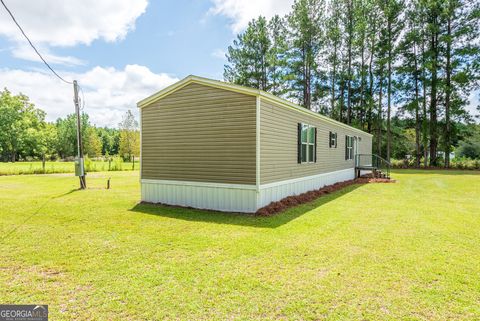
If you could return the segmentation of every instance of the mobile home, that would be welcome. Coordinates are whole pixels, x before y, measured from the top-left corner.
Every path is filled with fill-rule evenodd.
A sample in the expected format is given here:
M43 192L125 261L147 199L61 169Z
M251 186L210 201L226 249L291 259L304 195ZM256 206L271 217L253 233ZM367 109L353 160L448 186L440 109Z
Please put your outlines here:
M371 154L372 135L296 105L290 102L259 90L195 76L189 76L138 103L141 121L141 166L140 173L142 201L234 212L254 212L274 201L355 177L355 154Z

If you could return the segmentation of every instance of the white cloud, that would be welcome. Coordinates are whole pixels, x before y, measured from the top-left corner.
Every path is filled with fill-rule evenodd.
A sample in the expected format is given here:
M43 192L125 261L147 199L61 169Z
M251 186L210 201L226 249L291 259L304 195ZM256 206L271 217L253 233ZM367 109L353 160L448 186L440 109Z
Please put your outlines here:
M211 53L212 57L224 60L226 60L226 52L224 50L220 49L216 49Z
M51 64L56 64L68 66L75 66L84 65L87 63L82 60L75 57L69 56L61 56L53 54L47 47L40 47L36 48L41 52L43 57ZM18 47L10 49L14 57L26 60L41 62L41 60L39 57L31 47L27 45L19 45Z
M148 3L147 0L84 0L80 1L72 0L44 0L40 1L22 0L5 0L7 5L33 43L42 49L41 51L52 64L77 65L82 64L82 61L74 57L62 57L51 53L48 47L66 47L81 44L89 45L95 40L101 39L108 42L112 42L123 39L130 30L134 29L136 19L145 12ZM6 11L0 9L0 36L5 36L19 48L12 49L13 55L18 58L37 61L38 59L32 49L26 50L25 45L26 41Z
M91 122L99 126L117 126L122 116L129 109L137 113L136 103L140 100L173 83L179 79L164 73L157 74L150 71L147 67L138 65L127 65L123 70L107 67L96 67L84 73L71 73L61 72L66 79L77 79L82 88L85 98L85 112L89 114ZM63 83L51 75L38 71L29 71L9 69L0 69L0 89L6 87L12 92L16 94L20 92L26 94L37 107L47 112L47 120L52 121L58 118L74 112L73 101L73 87Z
M213 7L209 9L208 14L227 16L232 22L230 27L235 34L243 30L251 19L256 18L260 15L270 18L276 14L282 16L289 12L293 3L293 0L211 0L213 3Z
M110 42L122 39L134 26L136 19L145 12L147 5L147 0L84 0L80 1L72 0L44 0L40 1L22 0L6 0L7 4L17 20L34 43L44 43L53 46L72 46L78 44L88 44L97 39L103 39ZM4 10L0 10L0 33L15 41L24 41L21 34L8 15Z

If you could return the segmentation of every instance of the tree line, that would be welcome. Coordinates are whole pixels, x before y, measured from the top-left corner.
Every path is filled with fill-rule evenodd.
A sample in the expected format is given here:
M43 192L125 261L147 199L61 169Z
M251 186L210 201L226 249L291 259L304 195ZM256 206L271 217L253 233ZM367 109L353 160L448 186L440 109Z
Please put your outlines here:
M283 17L275 16L269 20L261 16L250 21L244 32L238 34L226 54L228 62L224 68L224 79L230 82L260 89L293 101L304 107L374 134L374 152L388 159L412 156L416 166L437 166L443 164L449 168L451 151L477 136L478 128L472 116L466 110L471 92L479 89L480 71L480 2L471 0L296 0L289 14Z
M0 160L5 161L10 161L14 162L19 160L38 159L44 160L69 159L77 156L77 131L76 114L71 114L54 122L45 121L46 113L34 105L25 94L14 95L5 88L0 94ZM92 158L106 156L118 155L127 160L139 155L140 142L138 123L130 110L124 116L118 128L98 127L91 125L88 114L82 112L81 119L82 136L84 148L84 154Z

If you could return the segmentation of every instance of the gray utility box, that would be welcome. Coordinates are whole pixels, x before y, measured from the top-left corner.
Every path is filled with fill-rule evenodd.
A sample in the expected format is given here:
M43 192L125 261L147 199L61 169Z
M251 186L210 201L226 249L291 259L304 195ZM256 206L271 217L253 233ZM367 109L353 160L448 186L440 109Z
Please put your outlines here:
M84 159L82 158L76 158L75 161L75 176L83 176L85 175L84 168Z

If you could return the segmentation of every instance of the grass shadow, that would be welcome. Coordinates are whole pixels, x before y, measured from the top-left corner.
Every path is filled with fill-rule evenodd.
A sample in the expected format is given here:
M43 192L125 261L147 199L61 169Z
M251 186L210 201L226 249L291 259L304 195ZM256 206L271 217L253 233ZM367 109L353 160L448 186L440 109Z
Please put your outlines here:
M24 219L24 221L17 225L0 237L0 244L12 235L19 229L23 226L35 216L40 213L41 210L52 200L60 198L80 190L78 189L73 189L69 191L56 196L51 196L53 197L48 198L30 215Z
M61 198L67 195L71 194L75 192L80 191L80 189L76 188L78 189L73 189L69 191L59 195L52 197L52 199L56 199Z
M252 214L222 212L189 208L157 204L141 203L135 205L130 211L143 214L165 217L182 220L204 222L219 224L224 224L237 225L261 228L276 228L288 223L293 220L314 209L324 205L362 186L362 184L353 184L333 193L324 195L311 202L292 207L275 215L268 217L257 216Z

